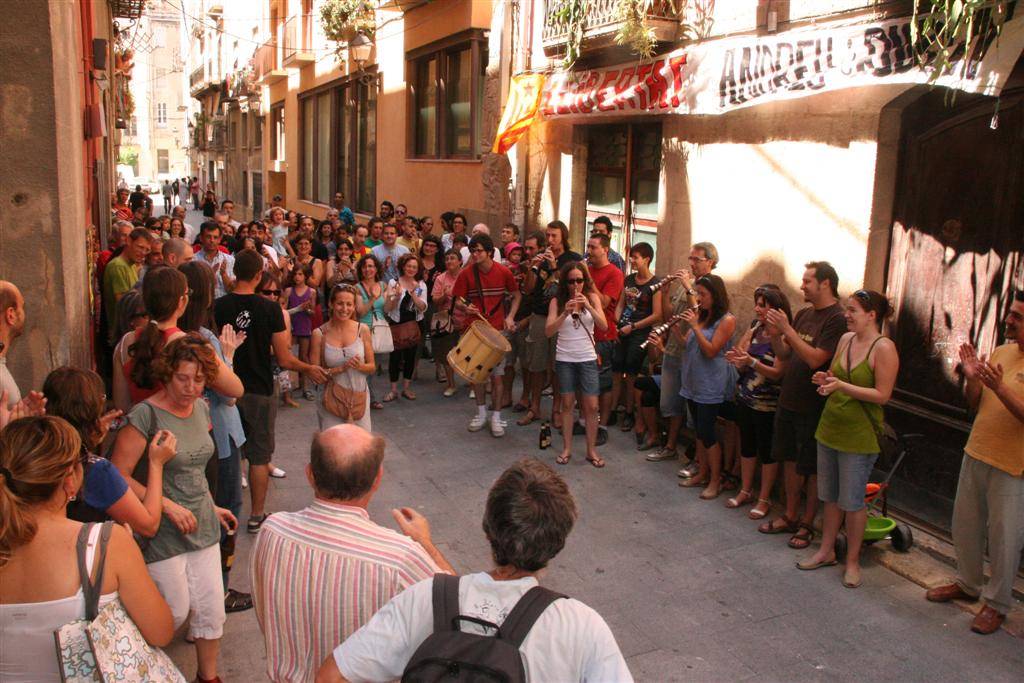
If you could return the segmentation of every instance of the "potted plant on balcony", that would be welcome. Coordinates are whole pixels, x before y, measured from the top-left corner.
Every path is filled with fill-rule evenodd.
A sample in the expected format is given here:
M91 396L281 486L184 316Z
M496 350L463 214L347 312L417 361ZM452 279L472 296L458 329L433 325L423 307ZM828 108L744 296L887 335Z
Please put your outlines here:
M357 35L361 33L372 37L376 28L376 20L373 5L366 0L324 0L320 9L321 25L326 38L336 43L335 53L341 58L346 45Z

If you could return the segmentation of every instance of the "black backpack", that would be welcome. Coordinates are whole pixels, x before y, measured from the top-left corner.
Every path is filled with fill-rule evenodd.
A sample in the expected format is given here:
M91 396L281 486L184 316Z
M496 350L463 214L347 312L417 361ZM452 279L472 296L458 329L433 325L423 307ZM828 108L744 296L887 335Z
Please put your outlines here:
M525 669L519 649L536 620L551 603L566 596L538 586L533 587L520 598L501 626L474 617L464 616L459 613L459 577L436 573L433 582L434 631L417 649L408 663L401 679L403 683L428 683L438 681L483 683L487 682L526 683ZM495 635L482 635L459 631L460 621L469 621L495 630Z

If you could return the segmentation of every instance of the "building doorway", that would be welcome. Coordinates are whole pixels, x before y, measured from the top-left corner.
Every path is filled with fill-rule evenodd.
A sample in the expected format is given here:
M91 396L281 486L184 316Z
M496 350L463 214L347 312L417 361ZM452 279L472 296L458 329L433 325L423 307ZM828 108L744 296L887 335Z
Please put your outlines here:
M660 123L630 124L597 125L588 127L588 157L586 221L588 235L596 217L607 215L612 221L612 247L627 259L630 246L645 241L657 252L657 223L659 207L662 132Z

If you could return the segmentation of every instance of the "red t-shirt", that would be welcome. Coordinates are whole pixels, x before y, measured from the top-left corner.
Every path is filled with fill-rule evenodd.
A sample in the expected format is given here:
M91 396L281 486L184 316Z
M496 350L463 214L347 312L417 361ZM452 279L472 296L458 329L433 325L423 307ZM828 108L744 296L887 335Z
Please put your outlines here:
M615 318L615 312L618 302L622 295L624 287L624 275L618 267L610 262L604 266L599 268L588 264L590 274L596 288L601 294L610 298L608 305L604 310L608 326L606 330L602 331L595 328L594 333L595 341L607 341L616 340L618 336Z
M512 272L501 264L493 262L489 271L485 273L474 264L465 268L459 273L453 288L453 296L466 298L469 303L477 307L496 330L504 330L504 319L507 313L504 305L506 293L513 294L518 291L518 286ZM462 328L468 327L478 317L467 314ZM476 274L479 273L479 287ZM481 290L483 295L482 302L480 295Z

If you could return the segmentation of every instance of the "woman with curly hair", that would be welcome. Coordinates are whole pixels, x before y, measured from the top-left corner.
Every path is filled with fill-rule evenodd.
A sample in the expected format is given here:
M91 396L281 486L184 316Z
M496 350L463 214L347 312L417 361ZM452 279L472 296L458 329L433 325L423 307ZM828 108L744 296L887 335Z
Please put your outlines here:
M191 613L189 634L195 641L199 680L216 680L218 655L225 617L225 608L219 546L221 528L237 528L237 519L230 511L215 505L205 472L215 450L210 434L210 412L203 395L205 387L216 379L220 364L213 348L196 334L189 334L168 343L154 361L152 371L161 388L154 394L134 407L127 416L128 424L119 432L111 460L140 497L145 498L148 482L139 480L138 465L146 454L148 441L158 430L167 430L177 438L177 456L165 464L163 481L164 517L157 532L144 551L149 572L171 609L176 629Z

